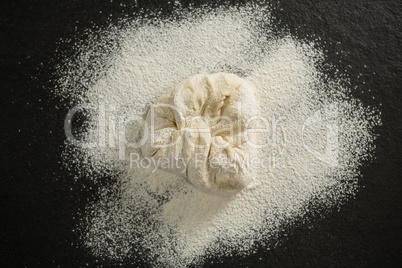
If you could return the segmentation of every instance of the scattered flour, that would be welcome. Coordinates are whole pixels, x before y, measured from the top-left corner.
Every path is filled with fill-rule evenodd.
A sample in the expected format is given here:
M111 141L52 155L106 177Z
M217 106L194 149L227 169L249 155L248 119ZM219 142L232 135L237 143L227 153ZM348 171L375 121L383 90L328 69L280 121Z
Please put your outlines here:
M77 45L78 55L59 67L60 86L55 92L71 102L71 107L81 103L92 103L87 108L87 125L78 136L87 145L79 147L67 143L64 157L66 167L80 170L80 180L87 178L100 185L97 199L88 205L77 228L81 233L81 246L87 247L97 258L120 262L144 261L156 266L180 267L193 263L201 263L206 256L217 257L234 253L246 254L258 247L272 247L284 228L308 216L312 207L336 207L356 193L360 164L370 159L373 148L373 128L380 123L378 115L349 95L348 80L324 76L323 63L324 55L316 45L289 36L279 37L269 30L269 10L247 6L242 8L186 11L177 11L182 18L178 21L131 21L98 34L85 44ZM218 72L233 73L243 78L255 87L261 119L259 123L266 131L259 134L260 147L254 169L257 177L252 184L235 195L226 197L211 195L198 190L181 177L165 172L134 156L141 155L140 149L127 145L138 141L142 120L150 105L164 92L179 82L195 74L212 74ZM118 178L106 184L107 178Z

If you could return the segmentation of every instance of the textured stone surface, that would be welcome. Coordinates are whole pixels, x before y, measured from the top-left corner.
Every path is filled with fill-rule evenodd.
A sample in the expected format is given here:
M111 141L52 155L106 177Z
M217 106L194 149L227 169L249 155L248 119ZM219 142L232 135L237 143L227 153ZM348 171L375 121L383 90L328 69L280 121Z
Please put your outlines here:
M63 267L107 264L98 262L71 244L78 238L72 230L75 220L70 216L85 205L88 198L97 190L88 181L84 190L74 182L74 171L68 172L59 167L64 139L63 120L69 106L60 104L47 89L53 68L61 60L56 48L72 54L71 46L75 41L85 39L85 29L103 27L121 17L129 17L144 7L154 10L161 10L161 15L167 15L174 7L174 0L169 4L161 4L156 1L146 4L141 2L128 4L123 1L9 1L1 3L1 39L0 46L1 56L3 125L1 186L0 191L2 213L1 246L0 255L2 266L17 267L51 267L59 265ZM379 106L382 113L383 125L379 130L376 153L377 158L373 163L362 168L361 188L355 199L348 202L340 212L335 211L326 218L299 226L292 234L290 238L272 250L261 250L245 258L237 257L208 261L205 265L224 267L253 267L310 265L315 266L361 266L374 265L401 266L401 217L400 194L402 190L400 177L401 123L400 97L401 77L401 21L400 14L401 4L397 1L332 1L328 0L300 1L282 1L273 3L274 22L281 28L285 27L294 35L304 39L321 38L328 62L338 64L340 72L349 74L352 86L357 86L352 93L366 104ZM60 38L71 38L71 44L56 45ZM181 1L184 8L189 5ZM224 1L216 1L219 6ZM240 1L230 1L232 5Z

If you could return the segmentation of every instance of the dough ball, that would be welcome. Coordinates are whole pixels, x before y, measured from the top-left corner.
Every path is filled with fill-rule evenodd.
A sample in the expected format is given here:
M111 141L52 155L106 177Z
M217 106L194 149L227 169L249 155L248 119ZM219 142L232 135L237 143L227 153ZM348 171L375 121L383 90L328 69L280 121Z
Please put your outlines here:
M146 118L146 126L143 132L146 142L141 148L144 157L153 157L153 163L158 163L157 167L185 178L197 188L207 193L219 195L232 195L246 187L253 179L252 171L248 167L249 160L256 155L251 142L253 134L250 130L250 121L257 113L257 106L253 88L248 82L233 74L223 73L209 75L195 75L181 82L163 95L151 106Z

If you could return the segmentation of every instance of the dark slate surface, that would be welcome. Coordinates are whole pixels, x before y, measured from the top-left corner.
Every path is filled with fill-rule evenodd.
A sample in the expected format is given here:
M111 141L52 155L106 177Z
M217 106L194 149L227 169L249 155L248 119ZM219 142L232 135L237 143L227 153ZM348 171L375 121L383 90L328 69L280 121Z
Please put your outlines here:
M58 61L54 56L58 40L62 38L82 39L85 29L114 23L117 17L131 16L142 7L152 10L161 9L164 14L169 14L173 4L161 4L155 1L146 4L141 1L121 6L119 1L86 1L80 0L28 1L2 1L0 5L1 39L0 45L2 104L1 176L0 197L1 203L0 256L2 267L73 267L113 265L109 263L97 262L84 251L70 245L78 238L72 231L75 222L70 215L84 206L86 196L91 196L91 192L74 191L78 186L73 183L72 175L64 173L60 166L62 147L64 139L63 122L68 106L56 100L47 89L52 86L50 80L54 66ZM247 257L234 257L208 261L204 267L327 266L401 266L401 204L402 182L400 174L401 126L401 5L399 1L374 1L288 0L273 3L275 22L279 29L285 27L294 35L304 39L311 39L311 35L322 38L328 57L328 61L336 63L342 60L341 69L348 72L353 85L359 85L352 93L366 104L377 106L381 102L383 125L378 131L380 135L377 141L376 159L373 163L362 168L364 179L360 180L361 189L354 200L350 200L340 212L335 211L323 219L315 219L312 225L302 225L293 230L289 239L271 251L261 250ZM236 5L240 1L215 1L215 5L226 4ZM59 48L68 54L71 48L66 43ZM195 1L193 5L198 6L202 1ZM224 263L212 265L210 261ZM342 51L347 54L335 54ZM109 14L116 15L110 19Z

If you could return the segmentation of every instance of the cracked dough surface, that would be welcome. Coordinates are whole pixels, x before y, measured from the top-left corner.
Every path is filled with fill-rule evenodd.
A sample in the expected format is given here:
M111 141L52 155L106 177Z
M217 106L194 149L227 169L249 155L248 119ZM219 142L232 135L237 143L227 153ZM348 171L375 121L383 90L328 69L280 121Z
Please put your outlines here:
M250 119L257 114L257 106L253 86L243 79L233 74L223 73L217 73L210 75L195 75L181 82L161 96L151 107L147 114L143 137L146 135L146 141L141 148L144 157L152 157L154 161L159 163L158 168L185 178L198 189L211 194L222 195L232 195L246 187L252 180L252 173L247 164L248 160L256 154L251 142L254 134L246 130L250 128Z

